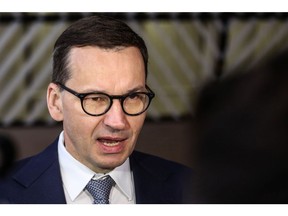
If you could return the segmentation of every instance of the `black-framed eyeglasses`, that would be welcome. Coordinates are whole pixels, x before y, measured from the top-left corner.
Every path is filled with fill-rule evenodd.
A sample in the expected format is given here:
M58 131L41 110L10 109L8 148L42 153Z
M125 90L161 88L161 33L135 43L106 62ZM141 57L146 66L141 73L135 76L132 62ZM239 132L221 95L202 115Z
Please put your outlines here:
M100 116L108 112L112 105L114 99L120 100L123 112L130 116L136 116L141 114L147 110L152 100L155 96L155 94L146 84L145 86L148 92L132 92L127 94L121 95L109 95L105 93L99 92L79 93L67 87L59 82L54 83L58 85L63 89L74 95L80 99L83 111L89 115L94 116Z

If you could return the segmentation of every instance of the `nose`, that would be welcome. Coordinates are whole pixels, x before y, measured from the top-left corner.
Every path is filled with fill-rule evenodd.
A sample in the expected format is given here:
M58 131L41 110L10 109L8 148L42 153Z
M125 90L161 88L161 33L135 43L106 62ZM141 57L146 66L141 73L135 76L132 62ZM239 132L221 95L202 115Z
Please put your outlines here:
M110 109L105 115L104 120L104 124L110 128L114 130L123 130L126 126L127 122L126 115L123 111L121 104L119 100L113 100L113 103Z

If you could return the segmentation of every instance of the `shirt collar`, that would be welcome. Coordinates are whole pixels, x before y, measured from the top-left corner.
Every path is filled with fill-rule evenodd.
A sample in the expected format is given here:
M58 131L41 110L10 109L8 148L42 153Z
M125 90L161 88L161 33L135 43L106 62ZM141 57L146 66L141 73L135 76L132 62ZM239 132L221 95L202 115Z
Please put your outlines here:
M74 201L77 197L84 189L87 184L91 178L102 178L103 174L94 172L74 158L66 149L64 146L64 132L62 131L59 137L58 142L58 148L59 160L62 178L63 184L67 191L72 201ZM130 169L129 157L122 165L121 165L108 173L113 179L115 181L116 185L122 192L130 200L132 199L133 189L133 184L132 173Z
M121 166L117 167L108 174L112 177L116 184L116 188L117 186L122 192L127 197L129 201L132 200L133 195L133 178L132 173L130 167L129 158L127 158L127 159Z

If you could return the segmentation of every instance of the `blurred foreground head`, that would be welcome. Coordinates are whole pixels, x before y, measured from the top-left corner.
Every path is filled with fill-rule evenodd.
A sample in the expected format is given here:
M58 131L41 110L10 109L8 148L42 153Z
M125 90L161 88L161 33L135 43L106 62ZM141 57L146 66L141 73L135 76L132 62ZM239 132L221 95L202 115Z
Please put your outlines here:
M197 167L199 174L195 189L197 192L195 198L196 202L205 203L288 203L288 51L278 55L256 67L239 75L208 84L200 94L196 111L195 130L197 131L196 142L198 153Z
M10 137L6 135L0 134L0 178L4 177L8 171L9 171L12 166L13 162L15 161L16 155L15 145L14 142L11 137Z

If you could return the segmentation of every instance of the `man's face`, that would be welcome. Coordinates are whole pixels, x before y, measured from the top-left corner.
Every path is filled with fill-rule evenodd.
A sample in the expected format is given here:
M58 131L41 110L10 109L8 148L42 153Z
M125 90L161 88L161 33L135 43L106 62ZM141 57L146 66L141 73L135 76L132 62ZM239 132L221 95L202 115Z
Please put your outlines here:
M113 105L107 113L101 116L90 116L82 110L80 99L66 91L61 91L60 96L62 107L65 147L72 156L85 165L96 172L107 172L122 164L132 152L145 119L146 113L136 116L128 116L123 111L119 100L113 100ZM86 93L95 91L102 92L112 95L122 95L132 91L145 91L145 72L143 59L139 50L134 47L125 48L118 50L107 50L95 47L87 46L79 48L73 48L70 53L69 60L69 67L72 77L64 84L68 87L80 93Z

